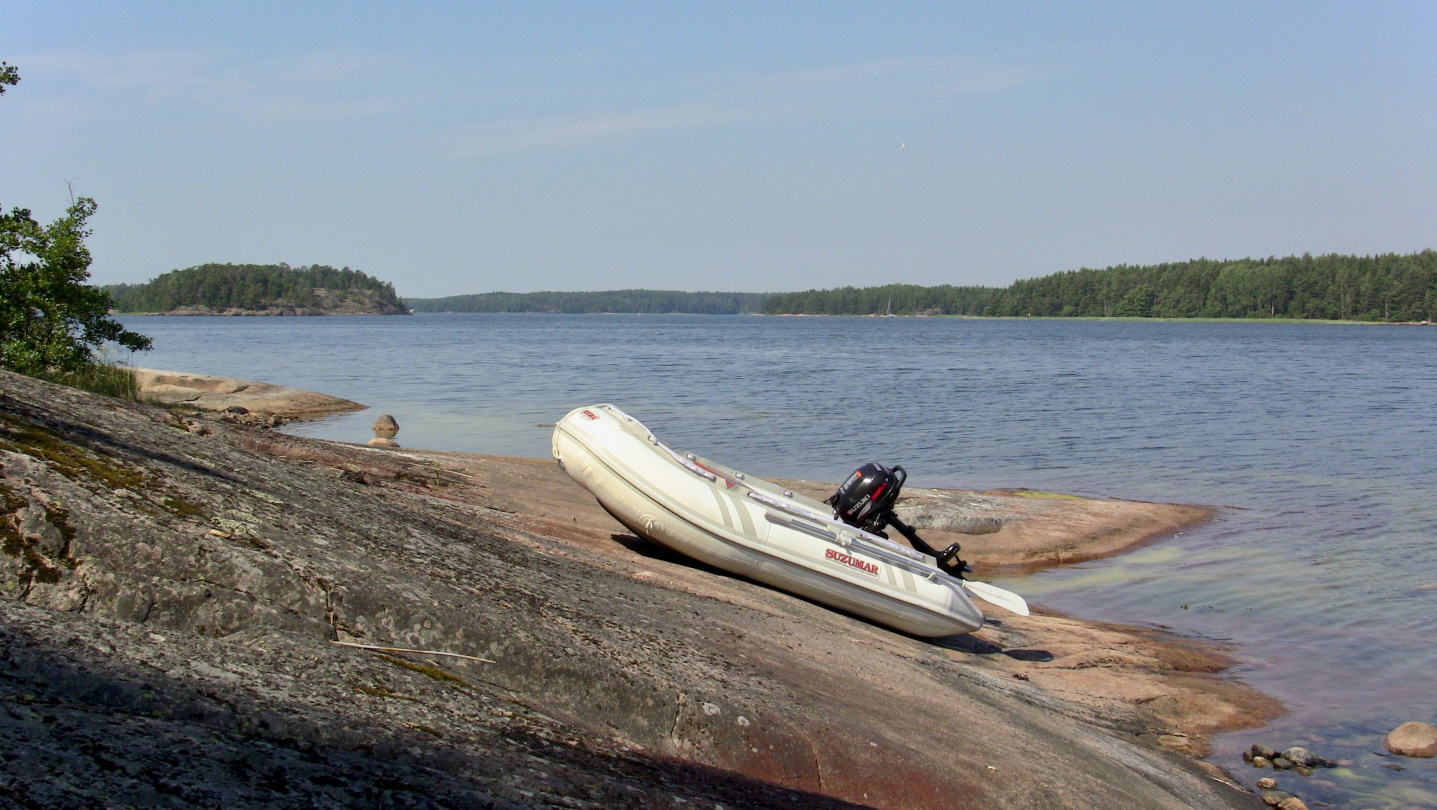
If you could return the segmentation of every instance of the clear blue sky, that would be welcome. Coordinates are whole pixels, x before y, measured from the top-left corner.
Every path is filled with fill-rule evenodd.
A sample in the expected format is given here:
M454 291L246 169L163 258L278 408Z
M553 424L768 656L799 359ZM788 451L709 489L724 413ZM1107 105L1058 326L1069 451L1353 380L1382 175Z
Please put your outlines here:
M23 82L0 99L0 206L26 206L48 221L67 204L66 180L101 204L91 242L96 283L135 282L205 261L349 265L394 282L402 296L431 296L497 290L656 288L766 291L895 282L993 284L1085 266L1300 253L1401 253L1437 246L1437 3L1133 4L467 4L111 3L21 2L0 8L0 58L20 68Z

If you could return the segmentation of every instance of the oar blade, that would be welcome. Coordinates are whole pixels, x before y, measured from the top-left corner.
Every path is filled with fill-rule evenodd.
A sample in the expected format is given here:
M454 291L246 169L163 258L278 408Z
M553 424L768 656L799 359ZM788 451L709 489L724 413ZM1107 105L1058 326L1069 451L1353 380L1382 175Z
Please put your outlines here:
M1016 593L981 582L964 580L962 585L973 595L990 603L1021 616L1029 616L1030 612L1026 601Z

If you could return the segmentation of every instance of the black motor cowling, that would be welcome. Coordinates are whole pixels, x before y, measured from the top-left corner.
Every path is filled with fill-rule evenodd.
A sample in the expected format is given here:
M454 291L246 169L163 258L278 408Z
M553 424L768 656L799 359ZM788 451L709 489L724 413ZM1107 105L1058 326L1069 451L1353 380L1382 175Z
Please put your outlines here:
M920 537L915 530L902 522L892 510L907 476L906 471L898 464L890 468L878 463L868 463L859 468L842 483L836 493L826 501L835 508L839 518L848 524L886 538L883 529L890 526L898 530L912 545L915 550L935 558L939 568L952 576L959 577L972 570L958 555L961 550L959 543L953 543L940 553Z
M842 483L836 493L828 501L835 509L839 518L850 525L867 530L878 524L886 521L907 477L906 471L900 465L890 468L878 463L868 463L859 468Z

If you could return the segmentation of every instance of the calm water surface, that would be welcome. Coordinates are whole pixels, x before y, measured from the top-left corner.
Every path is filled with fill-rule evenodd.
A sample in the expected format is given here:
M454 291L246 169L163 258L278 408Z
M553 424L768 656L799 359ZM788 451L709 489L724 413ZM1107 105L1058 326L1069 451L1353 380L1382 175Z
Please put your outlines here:
M1183 634L1233 642L1243 663L1234 674L1286 703L1290 713L1264 729L1219 737L1215 758L1252 784L1261 774L1243 766L1237 754L1250 743L1301 744L1353 766L1278 781L1307 800L1354 808L1437 807L1437 763L1380 756L1382 735L1402 721L1437 721L1437 329L1403 326L660 316L425 315L403 318L122 318L127 326L156 338L154 351L134 358L136 365L255 379L330 393L368 404L372 410L293 428L299 434L363 442L378 411L395 414L404 446L548 457L549 426L574 406L613 401L668 441L761 474L836 480L860 461L904 463L917 486L1024 487L1099 496L1222 506L1216 522L1122 557L999 581L1041 604L1081 616L1172 628Z

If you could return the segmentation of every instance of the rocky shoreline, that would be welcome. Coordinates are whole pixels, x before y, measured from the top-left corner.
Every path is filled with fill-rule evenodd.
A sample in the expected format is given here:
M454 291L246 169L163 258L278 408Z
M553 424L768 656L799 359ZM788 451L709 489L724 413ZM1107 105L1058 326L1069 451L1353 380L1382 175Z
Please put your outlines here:
M135 368L133 372L139 398L145 401L178 409L219 414L230 421L276 427L289 421L311 419L330 414L362 410L364 405L325 394L266 383L207 375L151 369Z
M157 806L506 806L787 807L1255 807L1257 798L1197 760L1212 731L1254 725L1281 709L1274 701L1220 674L1231 662L1218 647L1147 630L1046 615L1002 617L976 634L933 641L910 638L686 561L629 534L549 461L374 448L305 439L166 408L123 403L0 373L0 479L5 505L0 611L0 751L0 794L36 807L107 806L124 800ZM923 493L990 512L998 530L964 535L966 557L1023 568L1069 561L1101 541L1122 549L1202 517L1197 512L1009 493ZM1087 522L1066 537L1040 528L1065 524L1064 511ZM932 522L958 514L929 505Z

